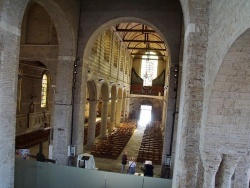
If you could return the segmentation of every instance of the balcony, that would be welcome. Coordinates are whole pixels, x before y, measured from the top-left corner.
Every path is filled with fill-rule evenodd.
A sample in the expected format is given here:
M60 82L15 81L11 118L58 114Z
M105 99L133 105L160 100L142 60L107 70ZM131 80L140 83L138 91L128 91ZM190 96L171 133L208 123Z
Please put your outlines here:
M163 96L164 91L164 87L162 86L144 86L141 84L132 84L131 87L131 94L144 95L159 96Z

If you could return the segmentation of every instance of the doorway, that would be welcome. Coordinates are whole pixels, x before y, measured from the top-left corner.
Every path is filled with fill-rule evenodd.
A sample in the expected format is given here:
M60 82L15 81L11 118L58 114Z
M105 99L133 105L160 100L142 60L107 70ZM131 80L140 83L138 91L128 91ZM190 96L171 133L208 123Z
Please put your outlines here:
M148 122L152 121L151 120L151 116L152 106L146 105L141 105L140 110L140 115L139 122L137 122L141 125L146 126Z

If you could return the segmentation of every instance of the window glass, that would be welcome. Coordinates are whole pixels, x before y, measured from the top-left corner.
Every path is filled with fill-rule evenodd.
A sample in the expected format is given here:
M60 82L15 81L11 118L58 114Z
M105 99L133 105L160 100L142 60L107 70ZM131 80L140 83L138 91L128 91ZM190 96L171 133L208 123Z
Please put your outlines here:
M152 80L156 78L157 76L158 58L154 52L146 52L145 55L142 56L141 69L141 76L143 79L143 86L152 86Z
M41 107L46 107L47 97L47 89L48 79L46 74L44 74L42 80L42 84L41 99Z

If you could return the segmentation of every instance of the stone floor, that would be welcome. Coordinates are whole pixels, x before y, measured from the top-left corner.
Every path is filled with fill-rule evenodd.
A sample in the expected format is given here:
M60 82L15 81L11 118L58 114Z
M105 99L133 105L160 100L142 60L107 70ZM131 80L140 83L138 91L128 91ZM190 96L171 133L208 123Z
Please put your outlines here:
M144 132L145 126L139 125L138 125L129 141L124 149L124 151L127 151L128 153L128 158L133 157L137 158L138 153L141 141L142 141L142 137ZM95 160L96 166L99 170L106 171L121 173L121 161L123 153L123 151L118 158L117 160L110 159L100 158L95 157ZM161 165L154 165L154 177L160 177L161 169ZM140 167L141 163L137 163L136 168L136 173L142 173L142 172L139 167ZM127 169L128 167L128 163L126 167Z
M145 126L139 125L138 125L129 141L126 146L124 150L128 152L128 158L133 157L137 158L138 153L143 134L144 132ZM95 161L96 167L98 170L105 171L121 173L121 160L123 153L123 151L118 158L117 160L102 158L94 157ZM154 177L160 177L161 169L161 165L154 165ZM43 154L44 152L46 158L48 158L48 142L43 143ZM37 147L30 148L30 154L35 155L38 153L39 149L38 145ZM136 168L136 173L142 173L142 172L139 167L142 163L137 163ZM90 153L90 151L86 150L85 149L84 153ZM129 168L127 164L126 169Z

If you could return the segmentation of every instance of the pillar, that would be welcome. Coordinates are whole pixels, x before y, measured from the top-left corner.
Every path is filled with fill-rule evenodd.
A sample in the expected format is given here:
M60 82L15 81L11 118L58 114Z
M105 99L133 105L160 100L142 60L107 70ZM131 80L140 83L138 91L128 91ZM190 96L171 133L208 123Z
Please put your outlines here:
M220 181L219 182L219 187L222 188L226 188L231 187L231 178L234 172L239 160L239 156L234 156L226 155L223 157L222 170L221 177L219 177Z
M15 145L16 123L17 91L18 73L20 36L20 29L14 25L8 25L14 23L7 23L9 19L2 19L0 23L0 41L1 45L0 54L0 103L0 146L1 150L0 155L1 160L0 165L0 187L5 188L10 187L14 187L14 180L15 158ZM12 7L16 10L15 14L19 12L19 7L18 9L14 6ZM5 14L2 11L1 14ZM3 1L1 3L3 6ZM26 4L23 2L24 6ZM8 10L8 7L5 9Z
M203 159L204 175L203 188L214 188L215 186L215 176L218 170L221 163L222 158L221 157L219 154L206 153L206 155Z
M120 125L121 117L122 103L122 98L118 98L117 103L116 107L117 105L116 112L116 119L115 117L116 121L115 122L116 126L119 126Z
M75 69L77 73L75 76L75 80L74 91L75 89L74 98L73 118L73 143L76 147L76 155L82 154L83 152L84 132L84 124L85 124L84 120L85 106L86 96L87 82L82 80L87 80L87 69L82 68L82 60L78 60Z
M102 108L101 121L101 125L100 138L102 138L106 137L107 122L108 116L108 101L110 100L105 99L103 100L102 101Z
M111 107L110 118L109 133L110 133L114 130L115 124L115 115L116 103L116 99L113 99L112 97L111 102Z
M234 184L234 188L247 188L249 186L250 176L250 155L246 156L243 156L240 160L237 166L235 171Z
M72 91L73 79L74 57L64 56L59 56L58 61L57 70L56 87L55 98L55 102L53 110L52 124L53 128L53 157L57 162L57 164L64 165L68 165L68 146L71 145L72 117Z
M89 101L89 112L88 127L87 144L86 148L91 148L93 145L95 141L95 137L96 123L96 110L98 101Z

